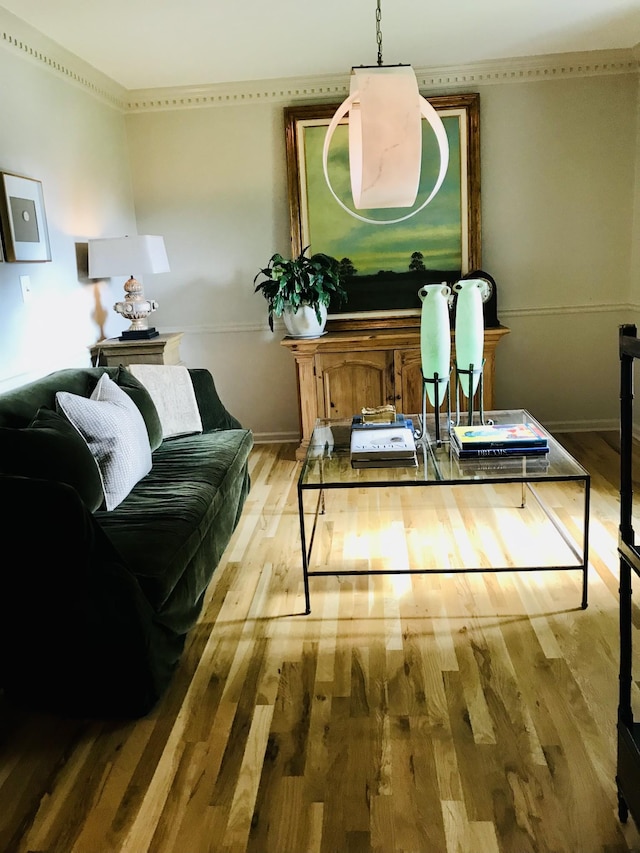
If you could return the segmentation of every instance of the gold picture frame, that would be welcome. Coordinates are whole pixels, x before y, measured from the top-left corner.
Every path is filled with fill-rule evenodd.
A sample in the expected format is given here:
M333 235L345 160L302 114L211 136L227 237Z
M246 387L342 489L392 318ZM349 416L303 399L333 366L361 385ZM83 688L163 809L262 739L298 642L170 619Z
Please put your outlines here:
M463 275L481 267L480 150L479 94L473 93L428 97L442 119L449 137L450 161L445 183L433 201L414 216L395 224L369 224L352 217L340 207L326 184L322 166L322 148L327 128L339 104L320 104L286 107L284 112L292 255L296 256L304 247L309 246L309 254L322 251L339 259L348 273L345 282L348 298L343 306L330 305L327 329L418 325L420 316L419 287L432 281L456 281ZM329 177L341 200L352 207L348 174L348 116L335 131L328 159ZM423 125L423 175L416 205L429 193L438 164L436 139L425 121ZM407 209L362 211L369 219L392 220L407 216Z
M42 262L51 261L51 257L42 186L40 181L5 171L0 173L0 218L6 261L11 262Z

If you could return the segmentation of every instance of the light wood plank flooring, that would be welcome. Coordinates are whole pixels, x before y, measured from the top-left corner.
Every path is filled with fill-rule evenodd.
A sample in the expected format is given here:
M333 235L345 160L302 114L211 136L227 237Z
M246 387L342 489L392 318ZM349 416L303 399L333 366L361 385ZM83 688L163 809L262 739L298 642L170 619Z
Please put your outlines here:
M578 571L311 578L312 613L305 617L300 563L294 449L291 445L256 446L251 458L252 488L243 517L210 587L206 606L166 697L147 719L126 723L63 720L17 712L0 699L0 852L5 853L316 853L618 853L640 850L640 837L633 823L619 824L614 777L618 674L618 457L613 433L561 435L562 442L593 473L589 609L580 610L581 575ZM422 559L451 567L475 546L489 566L509 549L532 549L544 558L545 536L526 544L527 524L496 490L465 489L412 499L406 494L359 494L357 514L345 493L333 496L319 531L317 561L376 568ZM578 508L559 489L554 496L569 525L578 525Z

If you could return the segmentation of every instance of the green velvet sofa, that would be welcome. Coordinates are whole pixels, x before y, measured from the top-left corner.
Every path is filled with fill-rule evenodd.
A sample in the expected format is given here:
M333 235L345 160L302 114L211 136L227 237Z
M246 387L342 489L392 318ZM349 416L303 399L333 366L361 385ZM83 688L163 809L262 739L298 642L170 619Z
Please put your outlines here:
M239 520L249 489L248 459L253 443L252 433L241 426L220 401L210 371L189 368L203 427L200 433L163 439L158 414L148 390L125 368L96 367L61 370L0 395L0 502L4 547L0 601L0 690L7 701L19 707L76 717L135 718L148 714L165 692L180 659L187 634L200 615L207 587ZM67 434L55 401L58 390L89 398L104 373L126 392L144 418L151 451L151 468L116 508L106 511L95 494L96 466L88 463L77 434Z

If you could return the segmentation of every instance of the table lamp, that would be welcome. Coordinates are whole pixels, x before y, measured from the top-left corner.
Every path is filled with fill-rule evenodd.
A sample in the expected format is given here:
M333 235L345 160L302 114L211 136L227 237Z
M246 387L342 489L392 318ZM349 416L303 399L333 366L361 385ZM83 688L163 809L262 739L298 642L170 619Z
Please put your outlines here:
M148 316L159 307L156 301L145 298L142 284L134 276L132 270L140 274L170 272L163 236L150 235L115 237L88 240L88 278L105 278L120 275L131 275L124 285L125 299L114 304L114 310L125 318L131 320L131 326L120 335L120 340L136 340L153 338L159 334L155 328L148 326Z

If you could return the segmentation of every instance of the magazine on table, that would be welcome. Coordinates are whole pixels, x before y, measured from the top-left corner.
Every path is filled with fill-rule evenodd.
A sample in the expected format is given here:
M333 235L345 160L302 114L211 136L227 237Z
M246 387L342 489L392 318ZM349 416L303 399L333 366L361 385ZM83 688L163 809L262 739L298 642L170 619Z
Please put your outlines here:
M413 429L405 423L404 425L390 426L383 428L377 427L373 429L352 429L350 441L351 458L352 462L361 461L370 461L407 460L409 464L417 464L416 455L416 448Z
M503 424L492 424L473 426L454 426L451 430L452 443L455 447L465 450L477 450L511 448L543 448L548 446L547 436L535 423L527 423Z

